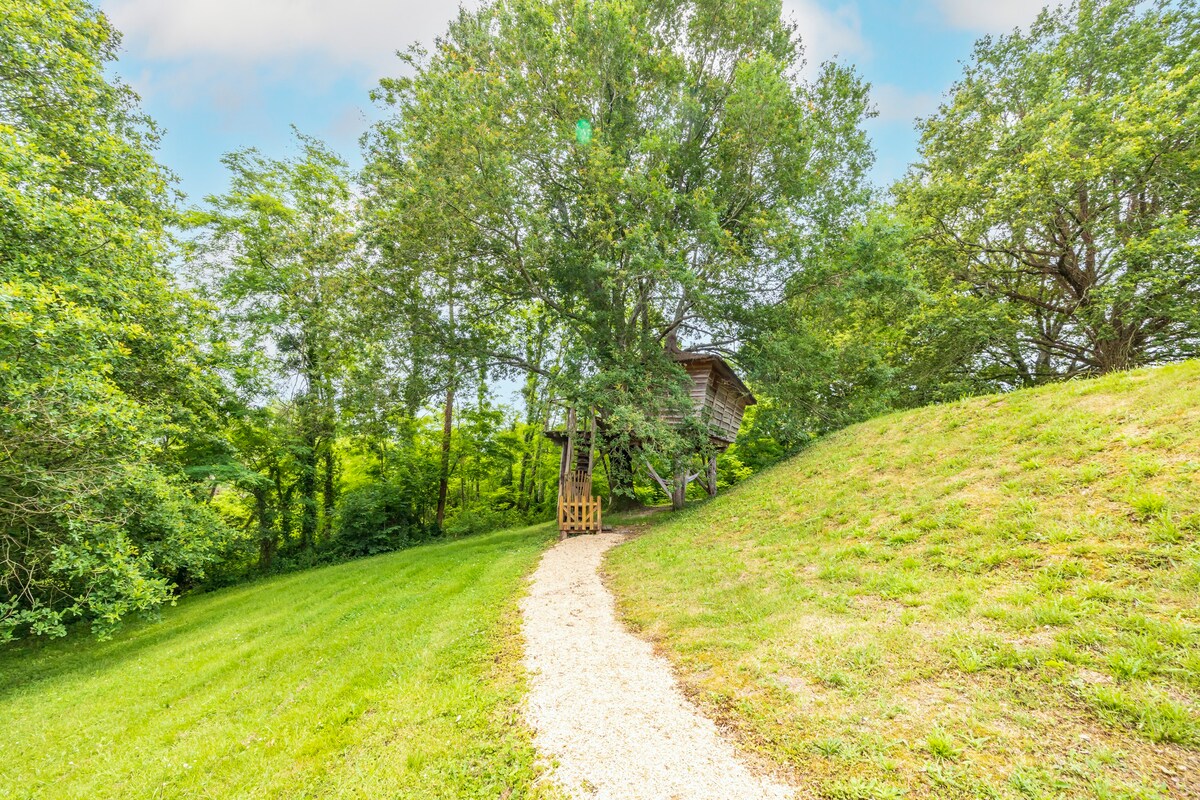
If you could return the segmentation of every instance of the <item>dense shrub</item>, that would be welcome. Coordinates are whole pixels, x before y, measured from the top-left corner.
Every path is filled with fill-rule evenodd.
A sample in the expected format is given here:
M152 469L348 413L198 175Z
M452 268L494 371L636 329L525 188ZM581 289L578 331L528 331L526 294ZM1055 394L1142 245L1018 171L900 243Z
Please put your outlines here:
M499 509L484 507L475 507L462 510L446 521L445 534L451 537L459 537L530 524L541 520L541 517L528 513L523 513L515 509Z
M410 496L398 487L388 484L370 484L345 492L341 498L335 528L334 548L339 554L350 557L375 554L400 549L433 538L436 534L436 528L422 522Z

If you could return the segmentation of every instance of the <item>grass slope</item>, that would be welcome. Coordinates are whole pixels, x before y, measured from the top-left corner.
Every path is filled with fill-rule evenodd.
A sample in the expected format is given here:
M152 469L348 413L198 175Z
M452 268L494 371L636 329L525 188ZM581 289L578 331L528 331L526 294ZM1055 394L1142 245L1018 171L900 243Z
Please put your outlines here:
M106 643L78 635L63 641L20 646L0 653L0 792L4 798L284 798L489 798L530 796L534 753L515 709L521 695L515 598L552 532L543 526L434 545L270 580L185 600L165 613L163 621L136 626Z
M845 430L717 500L670 519L612 553L608 566L626 618L646 631L676 663L690 691L758 748L826 798L971 797L1200 797L1200 363L1193 362L891 415Z

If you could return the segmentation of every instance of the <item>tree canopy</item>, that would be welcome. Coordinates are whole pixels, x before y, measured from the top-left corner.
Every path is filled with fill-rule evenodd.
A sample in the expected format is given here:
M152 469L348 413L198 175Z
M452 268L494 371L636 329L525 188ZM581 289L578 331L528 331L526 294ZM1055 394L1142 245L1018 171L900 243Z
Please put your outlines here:
M173 174L156 160L160 133L131 90L109 73L121 40L104 15L84 0L0 0L0 590L0 637L62 633L76 619L107 635L130 612L150 613L182 591L549 517L557 506L559 450L545 435L570 407L598 423L599 465L592 488L613 504L652 501L661 485L679 505L692 458L722 449L692 404L678 349L727 357L758 397L736 440L715 462L714 483L733 484L821 436L879 413L1024 385L1197 356L1200 345L1200 55L1197 0L1083 0L1044 11L1030 28L982 40L940 109L920 124L920 157L888 197L868 185L870 89L849 65L805 63L804 45L779 0L508 0L461 11L428 51L413 49L373 94L385 116L362 140L364 168L298 131L287 157L244 147L224 156L228 187L181 212ZM674 492L656 470L673 469Z
M193 501L183 467L221 447L217 411L222 391L201 343L207 329L205 312L174 284L166 267L166 227L174 217L170 174L153 159L158 134L127 87L104 76L105 65L113 59L120 39L104 17L78 0L3 2L4 31L0 41L0 389L0 641L18 627L60 633L64 623L83 616L105 631L130 610L150 610L169 597L174 587L200 577L223 543L223 524Z
M862 175L872 159L861 124L868 110L866 88L848 68L826 63L811 81L802 79L802 45L776 2L691 3L521 0L462 13L428 55L410 54L413 76L384 81L377 96L396 111L372 136L368 180L373 206L391 222L390 234L402 242L410 263L423 263L458 287L458 339L493 364L548 374L547 365L529 362L515 345L511 321L529 313L546 317L566 356L556 377L567 392L606 410L610 441L635 436L641 443L670 438L653 425L676 380L663 355L664 341L675 338L701 349L735 353L757 311L775 303L787 281L824 237L833 236L865 194Z
M1195 355L1200 347L1200 313L1194 300L1200 289L1200 136L1200 21L1194 1L1141 3L1134 0L1079 0L1065 7L1043 11L1029 31L980 40L962 78L938 112L921 125L921 157L897 192L901 210L922 227L927 263L959 284L960 291L992 301L995 332L976 365L1007 386L1117 370Z
M332 522L335 488L336 394L353 352L346 335L355 316L347 304L353 295L353 274L357 253L357 232L347 164L317 140L299 135L300 155L294 159L272 160L252 150L229 153L224 160L231 177L228 193L207 198L208 208L190 213L185 222L195 234L188 245L188 261L197 279L220 306L243 350L261 355L259 377L277 385L268 387L243 386L252 396L256 389L294 403L296 483L301 505L299 531L301 548L309 548L317 538L319 521L328 537ZM264 553L274 551L274 536L267 536ZM318 501L318 472L324 483Z

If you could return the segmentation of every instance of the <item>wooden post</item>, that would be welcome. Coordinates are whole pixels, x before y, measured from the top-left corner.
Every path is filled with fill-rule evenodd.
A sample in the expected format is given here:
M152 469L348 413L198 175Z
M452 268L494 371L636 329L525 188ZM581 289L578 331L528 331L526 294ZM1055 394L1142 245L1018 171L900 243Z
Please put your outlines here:
M567 443L563 442L560 460L560 467L558 479L559 495L562 496L563 491L563 487L565 483L569 468L568 462L569 456L569 451Z
M594 411L591 417L589 431L589 447L587 467L587 472L589 479L589 483L593 472L594 464L595 444L597 423Z
M570 455L568 461L568 471L572 471L576 468L575 459L575 455L577 424L577 417L575 408L573 407L568 410L567 419L568 449Z
M668 497L668 498L672 497L672 491L670 487L662 477L658 475L648 457L645 461L649 473Z
M568 474L574 467L571 462L574 454L574 444L575 436L574 432L575 424L575 411L572 407L567 414L567 439L563 446L563 456L560 467L559 484L561 497Z

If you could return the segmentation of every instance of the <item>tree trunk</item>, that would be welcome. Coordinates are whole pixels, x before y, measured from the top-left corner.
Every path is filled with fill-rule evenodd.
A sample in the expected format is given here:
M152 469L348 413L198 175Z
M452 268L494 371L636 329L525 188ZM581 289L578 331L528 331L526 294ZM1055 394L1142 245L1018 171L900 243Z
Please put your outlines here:
M715 497L717 494L717 456L714 454L709 458L707 466L707 483L706 488L710 497Z
M300 489L301 501L300 549L305 551L314 544L317 527L317 482L318 444L310 419L304 432L304 452L301 461Z
M540 506L544 498L544 488L539 480L541 466L543 445L546 437L540 431L534 433L535 439L532 460L532 468L529 483L529 496L533 505ZM535 420L537 426L544 429L548 426L554 400L553 390L548 390L543 412L539 419Z
M259 559L258 568L264 572L269 570L275 553L277 549L277 539L273 528L270 510L267 497L268 489L264 487L253 490L259 530Z
M452 430L453 422L454 391L453 378L447 388L444 410L437 506L436 517L436 525L439 530L443 527L447 500Z
M639 509L643 507L634 492L633 455L627 446L615 446L610 449L608 455L610 493L609 512L617 512Z
M532 480L529 474L531 461L533 457L532 447L538 421L540 405L538 394L538 376L531 372L526 379L523 394L526 410L525 423L527 427L524 433L519 472L519 482L516 493L518 510L525 511L529 506L526 492L527 480ZM534 360L540 364L543 357L544 343L544 333L539 339L533 355Z
M321 540L326 542L331 538L332 530L332 522L336 500L336 487L335 483L336 461L333 438L331 434L324 447L324 473L323 478Z
M516 496L517 500L516 505L519 510L524 511L527 507L525 492L526 487L527 473L531 456L530 447L532 443L533 431L531 424L527 422L530 426L526 431L523 438L523 442L519 473L519 482L517 486Z
M671 496L672 508L673 511L680 511L685 507L687 486L688 482L687 478L688 465L685 461L676 466Z
M1135 366L1135 355L1137 348L1135 344L1136 330L1135 326L1124 326L1114 321L1111 325L1112 331L1107 337L1096 339L1093 343L1092 359L1099 374L1105 374L1129 369Z
M277 468L273 472L279 511L279 530L280 538L285 544L291 541L293 530L293 525L291 511L291 504L294 485L290 485L285 489L283 485L282 471Z
M437 508L436 513L436 526L440 532L443 528L447 501L451 443L453 420L453 410L455 395L455 361L452 355L448 364L447 388L444 410ZM451 331L454 327L455 308L452 282L450 288L450 298L448 304L448 318Z

